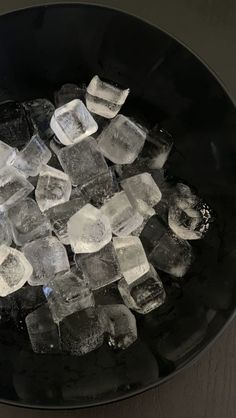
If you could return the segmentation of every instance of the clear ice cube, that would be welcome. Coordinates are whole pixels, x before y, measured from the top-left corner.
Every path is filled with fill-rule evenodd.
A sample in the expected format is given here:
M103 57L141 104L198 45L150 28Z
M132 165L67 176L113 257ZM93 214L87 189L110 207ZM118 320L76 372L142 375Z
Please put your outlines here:
M12 242L12 238L11 225L8 218L7 214L3 213L0 213L0 245L4 244L8 246L10 246Z
M125 304L131 309L141 314L146 314L157 308L162 305L165 301L166 296L164 288L162 283L157 273L151 264L150 269L146 274L136 281L129 286L124 278L119 281L118 287Z
M126 116L120 114L114 118L98 137L98 147L102 154L111 161L116 164L129 164L133 163L138 156L145 142L146 136L146 132L138 125Z
M35 286L39 285L46 284L52 279L59 273L63 272L68 271L70 267L68 258L66 250L62 243L55 237L49 237L41 238L26 244L23 248L23 252L24 254L31 264L33 268L33 273L28 281L30 285Z
M23 105L17 102L12 101L8 101L0 104L0 140L5 142L9 145L13 147L19 148L25 144L30 138L30 132L28 123Z
M39 134L40 137L44 140L50 139L53 135L53 131L50 127L51 118L55 110L54 105L48 100L44 98L38 98L33 100L25 102L23 104L26 110L26 113L33 127L34 132Z
M97 207L101 207L104 202L108 199L115 193L118 191L118 184L111 169L108 171L95 177L87 183L83 185L81 190L88 200L90 200L93 205Z
M43 290L48 302L48 304L52 314L53 320L58 323L66 317L74 313L94 306L95 303L93 295L91 291L86 282L72 271L67 271L69 272L59 274L50 282L44 286Z
M97 143L94 138L90 137L74 145L62 148L58 154L58 158L63 169L69 176L73 185L76 186L82 186L86 184L91 180L104 173L108 173L108 167L106 162L104 158L101 153L97 149Z
M75 99L61 107L56 110L51 120L51 127L53 131L62 144L66 145L70 145L76 143L89 136L96 132L98 128L97 124L81 100Z
M162 195L160 190L156 183L152 177L150 173L142 173L135 176L123 180L121 184L133 206L137 209L138 212L144 216L151 216L155 214L155 210L153 208L161 199Z
M123 191L118 193L117 193L112 197L102 206L101 210L103 214L107 216L110 222L113 233L118 236L127 236L143 224L143 217L134 209L129 200L125 192Z
M103 248L107 244L111 241L112 235L110 224L108 219L101 211L90 204L87 204L74 215L70 219L68 223L68 232L70 243L72 250L76 253L91 253L96 252Z
M156 125L149 133L147 137L146 145L143 150L142 155L147 161L148 167L151 169L160 169L163 167L167 160L173 145L173 139L171 135L165 130Z
M62 85L60 89L54 93L54 100L57 108L62 106L70 102L75 99L77 99L84 100L86 89L86 87L79 87L78 85L70 83L65 83L67 84Z
M17 150L6 143L2 141L0 141L0 169L1 169L7 165L10 165L14 160L15 159Z
M142 276L149 271L149 266L144 249L140 240L138 237L131 236L127 237L118 237L113 239L114 246L120 266L121 271L128 284L130 284Z
M40 237L44 237L51 234L51 228L50 223L44 214L42 214L36 202L32 198L28 198L16 204L17 205L10 209L8 213L11 224L12 232L14 241L16 245L21 246Z
M83 272L84 277L88 282L90 287L94 290L108 285L120 279L121 278L121 274L118 261L116 255L113 244L111 242L108 244L98 252L90 254L81 254L75 256L75 261L77 265Z
M28 315L25 320L32 348L35 353L41 354L52 353L56 353L60 352L60 341L58 329L52 318L51 313L47 304L45 304L34 311Z
M44 212L50 208L63 203L69 200L71 193L71 183L68 175L65 173L52 167L45 165L42 169L40 173L35 193L36 200L39 206L40 210Z
M42 169L43 165L47 163L50 159L52 155L49 149L41 139L37 133L31 139L21 151L17 155L14 161L13 166L25 175L25 177L29 177L29 176L33 177L38 175Z
M25 179L25 177L21 174L13 167L9 166L1 169L0 172L0 211L5 211L10 208L17 204L21 200L22 200L28 196L34 189L33 185Z
M4 244L0 246L0 296L6 296L16 291L22 287L31 276L33 271L32 267L30 263L21 252L13 248L10 248Z

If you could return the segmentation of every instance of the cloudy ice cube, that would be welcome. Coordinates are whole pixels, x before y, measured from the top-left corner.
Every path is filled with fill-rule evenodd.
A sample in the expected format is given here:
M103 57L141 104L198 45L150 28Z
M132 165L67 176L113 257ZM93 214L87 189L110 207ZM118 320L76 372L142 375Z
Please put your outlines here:
M114 248L113 244L111 242L99 251L91 254L84 254L76 255L75 258L76 263L83 272L84 277L88 281L89 285L92 289L98 289L102 287L106 286L120 279L121 275L119 265Z
M59 170L49 166L45 165L40 173L35 193L36 200L38 204L41 211L44 211L52 207L63 203L69 200L71 193L71 183L68 175Z
M47 163L50 159L52 155L49 149L41 139L37 133L31 139L21 151L17 155L13 163L14 167L24 174L26 178L29 176L33 177L38 175L42 169L43 165Z
M54 100L57 108L62 106L70 102L75 99L78 99L83 100L85 96L86 87L79 87L78 85L70 83L65 83L67 84L62 85L60 89L54 93Z
M22 287L31 276L33 271L32 267L30 263L21 252L13 248L10 248L4 244L0 246L0 296L5 296L16 291Z
M118 191L118 184L116 180L112 171L110 169L104 173L97 176L85 184L83 186L81 190L86 197L94 206L99 207L108 199L115 193Z
M120 114L114 118L98 137L98 145L99 149L104 156L116 164L129 164L133 163L138 156L145 142L146 136L146 132L138 125L126 116Z
M102 206L101 210L103 214L107 216L110 222L113 233L118 236L126 236L138 228L143 222L143 217L134 209L129 200L125 192L121 192L117 193L112 197Z
M162 283L157 273L151 264L150 269L146 274L130 285L128 285L125 279L120 280L118 287L125 304L131 309L141 314L146 314L157 308L162 305L165 301L166 296L164 288Z
M46 303L34 311L27 316L25 320L32 348L35 353L43 354L50 353L56 353L60 352L60 343L59 334L57 326L53 321L50 311Z
M161 199L162 195L159 188L152 177L150 173L142 173L135 176L123 180L121 184L133 206L137 209L138 212L145 216L151 216L155 214L155 210L153 208Z
M129 89L123 90L113 85L103 81L97 76L94 76L89 84L87 88L86 99L86 105L90 112L94 113L106 118L110 119L116 116L120 110L126 99L130 91Z
M1 169L0 172L0 211L4 211L12 207L25 198L31 193L34 189L33 185L25 179L25 177L21 174L13 167L9 166Z
M86 282L72 271L67 271L69 272L59 274L51 281L46 285L44 285L44 293L47 299L49 307L51 311L52 315L54 321L58 323L64 318L74 313L91 307L95 304L93 295Z
M137 340L137 329L135 316L131 312L127 307L121 304L114 305L107 305L99 307L99 312L103 315L107 316L108 320L108 324L106 328L108 335L108 341L109 345L116 349L126 349Z
M16 245L21 246L25 244L38 238L46 236L51 234L51 228L50 223L46 217L46 216L42 214L36 202L32 198L28 198L20 202L15 206L9 210L8 214L11 223L13 238Z
M88 308L88 309L78 312L66 317L60 324L60 331L62 346L63 351L67 352L73 355L84 355L96 349L102 345L104 340L104 333L105 331L103 322L100 319L97 310L94 308Z
M72 250L76 253L91 253L96 252L103 248L107 244L111 241L112 235L110 224L108 219L101 211L90 204L87 204L74 215L70 219L68 223L68 232L70 243Z
M99 175L101 174L108 173L108 167L106 162L104 158L101 154L97 149L97 144L94 138L90 137L74 145L62 148L58 154L58 158L63 169L69 176L73 185L76 186L82 186Z
M8 216L4 213L0 213L0 245L4 244L8 246L10 246L12 242L12 238L11 225L9 221Z
M69 270L69 262L65 247L63 245L57 238L52 236L50 237L41 238L26 244L23 248L23 252L24 254L31 264L33 268L33 273L31 277L28 281L30 285L35 286L39 285L46 284L52 279L59 273L64 272Z
M84 206L86 202L84 197L80 197L53 207L47 210L45 214L50 221L52 228L54 232L57 236L60 241L65 245L69 245L69 240L67 228L67 224L70 218Z
M2 141L0 141L0 169L1 169L7 165L10 165L14 160L15 159L17 150L6 143Z
M131 236L127 237L118 237L113 239L114 246L120 266L121 271L128 284L130 284L142 276L149 271L149 266L144 249L140 240L138 237Z
M160 169L163 167L167 160L173 145L173 139L171 135L165 130L156 125L148 134L146 143L142 153L142 156L147 159L147 164L150 169Z
M25 107L27 116L33 127L34 133L38 133L40 137L44 140L50 139L53 135L53 131L50 127L51 118L55 110L54 105L48 100L44 98L36 98L38 99L31 100L23 103L24 107Z
M61 107L56 110L51 120L51 127L53 131L62 144L66 145L70 145L76 143L89 136L96 132L98 128L97 124L81 100L75 99Z
M25 112L23 105L17 102L12 101L8 101L0 104L0 140L5 142L9 145L13 147L19 148L25 144L30 138L30 132Z

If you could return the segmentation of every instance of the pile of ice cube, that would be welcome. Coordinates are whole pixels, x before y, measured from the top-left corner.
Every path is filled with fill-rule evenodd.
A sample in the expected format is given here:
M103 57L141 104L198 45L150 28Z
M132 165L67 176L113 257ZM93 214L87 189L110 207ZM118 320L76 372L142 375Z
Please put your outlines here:
M47 99L38 99L22 103L7 102L0 104L0 235L0 296L16 295L22 286L41 286L46 298L44 304L27 315L26 324L32 348L36 353L65 352L75 355L85 354L97 348L105 341L114 348L125 349L137 339L136 319L134 313L147 314L165 302L165 290L158 272L165 272L173 278L182 278L190 267L193 257L189 240L202 238L208 229L211 218L210 209L187 185L180 183L170 187L164 177L162 170L173 145L172 137L164 130L156 126L150 131L131 118L119 113L129 94L129 89L123 90L94 76L87 88L69 84L64 85L55 95L56 109Z

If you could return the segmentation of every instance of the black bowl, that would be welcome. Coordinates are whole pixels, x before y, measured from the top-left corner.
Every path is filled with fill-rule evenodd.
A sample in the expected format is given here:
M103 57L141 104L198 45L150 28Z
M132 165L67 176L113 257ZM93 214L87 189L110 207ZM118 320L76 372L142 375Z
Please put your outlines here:
M192 361L212 342L234 315L236 302L235 287L236 260L235 245L236 226L235 217L236 195L235 187L236 125L236 111L224 88L206 66L183 46L162 31L126 14L105 8L85 5L71 5L67 4L32 8L2 16L0 20L0 100L22 100L38 97L53 97L53 91L66 82L88 82L94 74L130 87L131 94L122 112L142 117L148 123L158 122L173 133L176 145L167 167L170 173L197 187L201 196L213 207L217 220L205 239L193 244L197 254L196 262L180 286L178 282L170 284L164 277L168 291L168 302L161 308L148 315L138 318L139 340L125 352L113 352L105 346L82 358L64 356L36 355L31 351L23 323L17 326L4 320L4 310L8 309L3 302L0 329L0 361L1 365L0 396L2 402L25 406L67 408L95 405L125 398L157 385L169 378Z

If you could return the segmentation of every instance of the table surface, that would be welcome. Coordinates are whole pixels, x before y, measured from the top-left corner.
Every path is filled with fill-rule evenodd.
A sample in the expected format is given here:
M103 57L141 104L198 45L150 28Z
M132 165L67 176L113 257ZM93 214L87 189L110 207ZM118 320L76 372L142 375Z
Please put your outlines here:
M44 411L28 410L4 405L0 406L0 418L101 418L112 417L127 418L131 416L135 418L236 418L236 399L235 395L236 381L236 321L233 321L215 343L200 359L196 364L183 371L171 381L163 385L158 389L152 390L128 400L106 406L83 410L71 411ZM166 30L186 44L202 58L219 76L236 102L236 55L235 51L236 29L236 4L235 0L115 0L90 0L91 3L103 4L121 9L133 14L137 14L146 20L151 22ZM54 1L26 0L2 0L0 6L0 13L36 4L53 2ZM82 4L90 1L81 0ZM63 1L54 0L58 3Z

